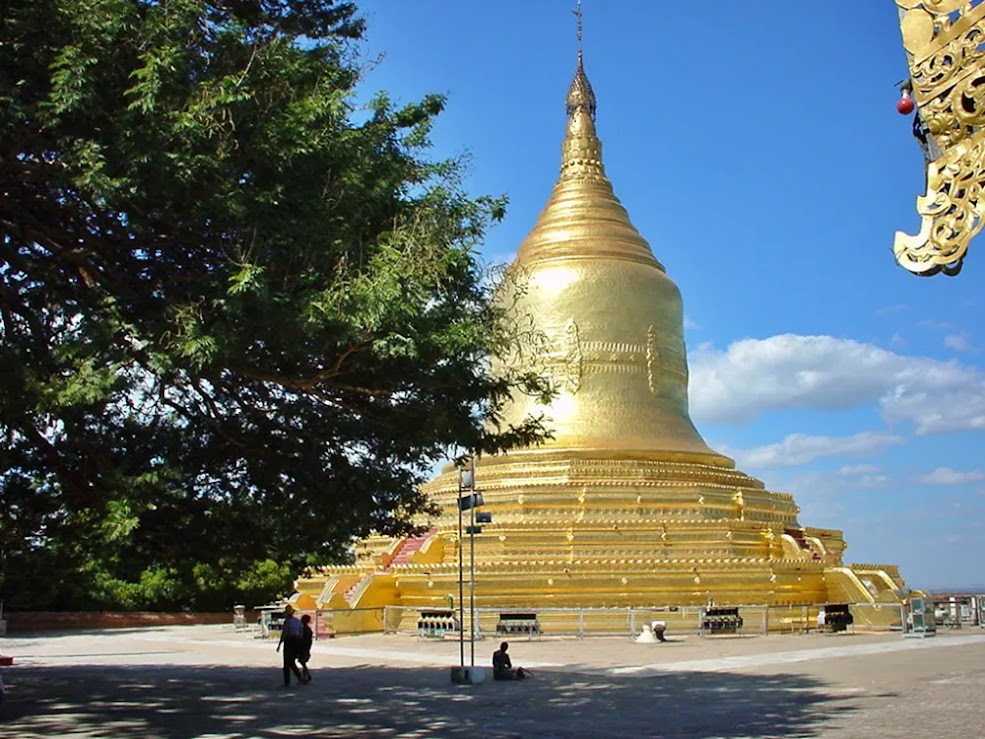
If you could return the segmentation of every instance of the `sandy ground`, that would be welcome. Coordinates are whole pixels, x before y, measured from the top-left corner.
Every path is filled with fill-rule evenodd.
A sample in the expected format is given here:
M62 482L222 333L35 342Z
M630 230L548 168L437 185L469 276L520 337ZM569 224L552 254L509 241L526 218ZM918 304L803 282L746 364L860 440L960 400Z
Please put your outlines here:
M414 637L373 635L317 642L312 654L313 682L284 689L275 644L225 626L185 626L50 634L0 639L0 653L14 656L16 664L1 671L8 690L0 714L0 737L205 737L230 739L248 737L777 737L912 737L924 734L985 737L985 630L965 628L926 639L904 639L898 634L861 634L678 638L663 644L637 644L625 638L511 640L513 663L533 668L534 678L521 682L454 685L448 668L459 663L458 641L424 641ZM487 639L475 643L476 664L486 665L499 640ZM470 662L471 645L465 642L465 661Z

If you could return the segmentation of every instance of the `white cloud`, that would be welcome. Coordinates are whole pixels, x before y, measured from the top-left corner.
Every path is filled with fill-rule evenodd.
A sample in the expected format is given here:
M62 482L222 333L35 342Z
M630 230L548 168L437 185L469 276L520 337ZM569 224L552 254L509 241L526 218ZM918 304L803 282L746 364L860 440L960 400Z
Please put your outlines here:
M901 313L908 310L908 306L904 304L895 304L881 307L875 310L875 315L882 317Z
M851 476L871 474L880 472L880 468L878 466L870 464L858 464L860 465L844 466L838 470L838 474L845 476Z
M961 333L959 334L953 334L949 335L944 338L944 343L947 347L957 351L969 351L974 349L969 341L967 333Z
M873 498L867 500L863 498L870 490L884 487L884 481L871 483L858 478L844 476L831 471L807 470L793 470L789 472L777 471L768 483L769 489L792 493L801 509L800 521L806 525L829 526L840 529L850 525L860 512L870 509Z
M918 481L925 484L936 485L956 485L985 479L985 472L977 469L965 472L957 471L947 467L939 467L932 472L919 478Z
M878 403L887 423L912 423L918 435L964 430L985 430L985 372L954 360L946 362L925 357L906 356L869 344L826 336L805 336L786 334L763 339L746 339L732 343L725 352L703 343L692 356L690 394L692 414L698 423L746 422L770 410L797 408L838 410Z
M757 468L793 467L803 465L824 457L866 454L873 453L904 441L902 437L884 433L870 432L864 432L851 436L843 437L815 436L803 434L790 434L782 442L753 448L748 450L731 450L727 452L736 459L740 467ZM865 464L866 470L879 470Z
M888 484L889 480L888 476L879 474L881 475L863 475L856 479L856 485L861 488L880 488L884 487Z
M685 315L683 324L685 329L689 329L696 330L702 328L697 322Z

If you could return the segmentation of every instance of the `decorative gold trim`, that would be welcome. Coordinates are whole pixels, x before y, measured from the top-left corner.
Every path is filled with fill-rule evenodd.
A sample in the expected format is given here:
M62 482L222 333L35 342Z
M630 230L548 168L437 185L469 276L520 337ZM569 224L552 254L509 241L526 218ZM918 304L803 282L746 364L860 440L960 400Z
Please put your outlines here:
M896 0L899 10L901 33L909 67L917 118L926 140L924 147L927 163L927 194L917 197L917 211L921 218L921 228L915 236L896 231L893 250L897 260L907 270L923 276L938 274L956 275L960 270L970 242L982 228L983 201L982 190L985 180L985 2L961 0Z

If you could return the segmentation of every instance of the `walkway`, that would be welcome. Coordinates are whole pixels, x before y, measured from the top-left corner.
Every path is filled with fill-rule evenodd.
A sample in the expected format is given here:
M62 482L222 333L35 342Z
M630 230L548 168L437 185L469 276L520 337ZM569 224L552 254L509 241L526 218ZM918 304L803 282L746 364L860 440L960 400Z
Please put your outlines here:
M448 667L459 662L459 643L377 635L319 642L314 651L315 680L309 685L282 689L275 645L223 627L174 627L148 630L123 630L1 639L0 651L15 656L15 665L2 671L9 690L0 715L0 737L201 737L231 739L250 737L732 737L911 737L929 725L937 735L979 736L985 720L985 632L968 630L925 640L903 639L898 635L812 635L753 637L680 638L664 644L640 645L623 638L511 641L514 662L534 668L535 678L525 682L459 686L450 683ZM498 643L489 639L476 644L476 662L485 664Z

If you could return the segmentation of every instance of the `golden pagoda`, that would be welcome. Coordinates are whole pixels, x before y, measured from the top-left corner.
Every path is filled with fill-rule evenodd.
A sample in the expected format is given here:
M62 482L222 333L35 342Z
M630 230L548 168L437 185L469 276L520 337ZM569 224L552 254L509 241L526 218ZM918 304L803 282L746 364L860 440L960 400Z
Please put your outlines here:
M521 278L505 281L500 297L533 320L545 344L535 361L555 379L559 392L547 407L533 397L515 395L504 419L508 423L544 413L554 437L541 446L476 460L475 483L492 518L475 537L475 605L481 609L522 609L536 613L545 631L565 619L563 608L612 608L730 604L899 603L903 582L895 565L843 565L845 544L840 531L800 526L793 496L766 490L762 482L735 469L734 461L708 447L689 417L681 293L628 217L606 175L596 125L596 99L579 50L577 68L566 99L567 122L559 176L548 201L509 269ZM468 564L471 541L459 539L459 471L452 464L423 488L441 511L422 536L395 539L373 537L358 543L356 565L310 571L295 585L334 613L337 631L382 629L379 612L353 610L349 619L339 615L347 610L399 605L408 625L418 620L420 610L459 608L461 544ZM887 607L883 616L899 620L899 608Z

